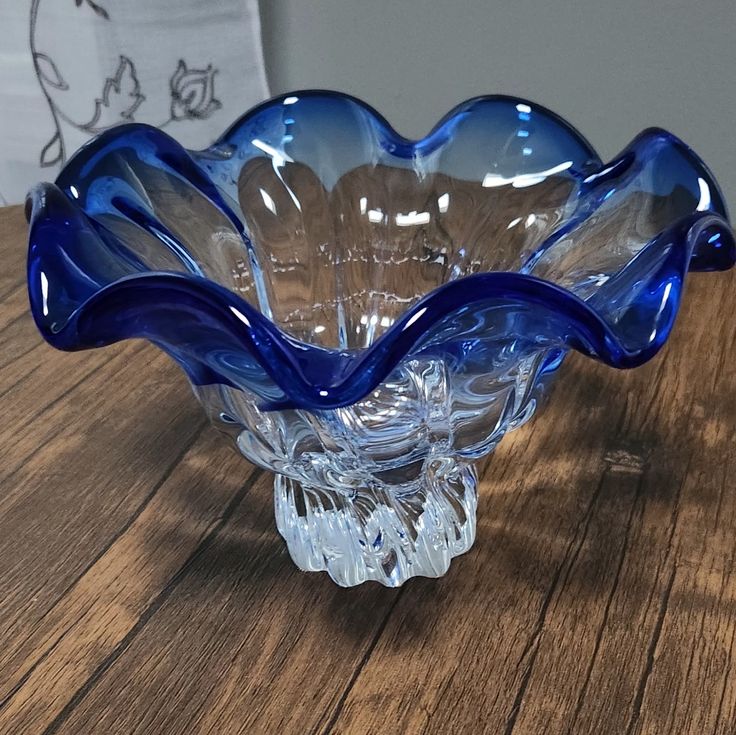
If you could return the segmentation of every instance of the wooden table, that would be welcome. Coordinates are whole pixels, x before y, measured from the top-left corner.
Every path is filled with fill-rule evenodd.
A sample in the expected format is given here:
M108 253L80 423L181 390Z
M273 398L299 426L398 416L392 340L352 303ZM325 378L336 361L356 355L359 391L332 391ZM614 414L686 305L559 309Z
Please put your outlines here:
M732 274L693 275L673 338L660 355L642 369L622 373L572 355L543 414L504 440L489 464L482 482L477 543L441 580L414 579L397 591L372 585L340 590L325 576L295 570L273 525L270 476L246 463L209 427L178 369L153 348L138 342L90 352L62 355L41 342L28 313L24 282L25 224L19 207L0 211L0 407L0 732L4 735L118 733L515 733L734 733L736 729L736 575L736 450L736 291Z

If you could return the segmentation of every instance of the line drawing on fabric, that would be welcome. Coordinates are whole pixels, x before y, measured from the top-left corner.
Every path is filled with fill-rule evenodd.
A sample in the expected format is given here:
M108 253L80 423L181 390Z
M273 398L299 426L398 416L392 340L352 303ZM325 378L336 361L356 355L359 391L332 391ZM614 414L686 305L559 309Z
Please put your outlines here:
M69 156L61 122L93 136L118 124L135 121L135 115L147 98L142 92L135 63L130 57L124 54L119 55L116 68L107 76L99 95L90 102L91 116L82 120L59 104L57 93L66 91L70 88L52 55L37 48L36 31L41 0L31 0L29 32L29 42L35 76L46 99L55 131L39 152L39 164L43 167L51 167L64 164ZM169 81L170 117L155 126L163 128L175 121L206 119L223 106L215 94L215 75L219 71L210 64L203 68L191 68L181 57ZM114 22L107 10L95 0L74 0L76 8L90 8L101 21Z

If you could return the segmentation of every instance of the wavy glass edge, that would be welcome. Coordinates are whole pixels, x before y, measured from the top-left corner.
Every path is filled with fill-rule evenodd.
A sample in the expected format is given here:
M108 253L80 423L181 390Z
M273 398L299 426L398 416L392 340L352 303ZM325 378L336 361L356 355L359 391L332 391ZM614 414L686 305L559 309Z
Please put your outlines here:
M146 130L171 146L171 168L198 185L243 232L241 224L200 164L235 144L252 119L287 100L284 94L253 109L232 125L218 141L204 151L188 152L161 131L138 124L123 125L106 132L86 145L65 166L55 184L41 184L29 194L28 211L30 223L29 280L32 314L41 333L50 344L64 350L84 349L139 336L167 346L195 384L238 383L237 377L221 375L208 364L206 351L222 348L247 351L284 394L263 404L271 408L295 407L317 410L351 405L369 394L407 357L432 327L460 307L494 298L550 310L564 327L558 336L560 346L577 350L617 368L636 367L651 358L667 340L678 308L686 271L731 268L736 257L733 234L721 193L710 171L691 149L671 133L653 127L641 133L611 162L604 165L582 135L557 115L535 104L535 113L553 119L574 137L591 162L584 181L592 193L626 155L646 155L648 148L663 141L685 153L707 192L707 206L671 226L646 247L670 244L668 256L640 293L663 295L650 323L641 323L641 335L626 334L595 305L552 283L523 272L491 272L467 276L438 287L402 315L379 339L365 349L348 352L301 343L232 291L195 275L151 272L126 276L112 282L88 284L64 262L61 243L86 234L94 237L89 219L74 201L74 181L105 146L135 130ZM481 103L506 100L522 106L528 101L502 96L481 97L466 101L450 112L423 139L409 140L396 133L379 113L360 101L337 93L297 92L291 96L316 95L359 103L375 123L382 144L392 155L410 159L431 154L451 142L455 125ZM185 302L208 325L204 343L184 354L176 346L178 337L170 316L174 306ZM50 268L79 283L74 293L61 301L49 299L42 273ZM551 246L561 233L557 232L537 249L539 255ZM121 256L95 236L113 259Z

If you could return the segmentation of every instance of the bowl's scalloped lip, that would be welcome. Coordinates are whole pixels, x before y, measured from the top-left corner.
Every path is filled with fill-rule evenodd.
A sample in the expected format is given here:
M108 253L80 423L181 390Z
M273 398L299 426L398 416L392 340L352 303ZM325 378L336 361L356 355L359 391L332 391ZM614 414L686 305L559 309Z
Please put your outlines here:
M418 157L432 152L450 140L449 136L452 123L473 106L487 103L504 102L515 105L522 104L532 106L535 112L553 121L568 131L587 152L592 169L585 174L589 175L604 170L610 163L601 159L596 149L575 125L551 109L530 99L515 95L499 94L475 95L455 105L436 122L425 136L418 138L408 138L396 131L384 115L369 103L356 96L341 91L315 88L307 88L276 95L256 105L237 117L211 145L200 149L187 149L165 131L147 123L135 122L121 124L104 131L87 141L75 151L58 173L54 183L64 189L64 179L75 166L83 155L94 154L107 140L136 129L149 130L175 143L189 156L198 168L202 170L201 159L229 145L240 129L257 116L270 109L282 105L284 100L290 97L321 97L351 102L363 109L380 127L388 142L392 144L391 154L401 158ZM667 129L657 126L649 126L637 134L627 146L631 146L633 142L646 137L664 137L673 145L679 147L707 173L717 192L723 216L729 221L726 203L717 181L710 168L688 144L678 136Z
M448 294L458 294L471 283L486 291L523 292L529 299L530 291L536 289L549 296L549 304L538 293L532 300L572 314L578 327L597 333L596 345L581 350L617 367L633 367L652 357L666 340L669 330L646 349L631 353L599 313L573 293L550 282L525 273L491 272L467 276L435 288L408 310L375 342L348 355L337 348L323 348L301 342L287 333L236 294L213 282L195 275L150 271L119 279L104 286L82 302L67 316L64 326L52 333L45 327L36 303L31 299L34 320L48 342L63 349L79 349L76 330L81 318L90 316L91 311L110 294L131 288L145 280L148 285L177 283L194 293L205 294L209 303L220 311L224 322L229 321L235 333L246 337L244 348L249 350L294 405L311 409L326 409L355 403L374 389L411 350L423 333L452 310L448 303ZM300 90L272 97L243 114L210 146L199 151L188 151L164 131L142 123L129 123L104 132L84 145L67 163L57 177L58 186L83 155L92 155L110 137L132 128L150 129L172 141L195 161L197 154L211 153L228 144L239 128L257 115L291 96L325 96L351 101L359 105L378 122L387 138L406 152L414 152L442 145L442 137L454 119L476 104L498 101L533 105L536 111L549 116L568 130L590 154L599 172L605 168L593 148L574 126L546 107L519 97L507 95L482 95L462 102L442 117L426 136L414 140L402 137L373 107L356 97L327 90ZM341 379L334 385L319 385L307 379L300 366L297 353L306 349L335 360L351 360L350 370L335 370ZM707 167L697 155L675 135L660 128L649 128L636 136L663 135L683 148L709 174ZM706 212L711 222L730 233L725 211L721 213ZM250 323L245 324L233 315L232 308L241 309ZM59 192L86 218L84 210L64 192ZM465 293L461 306L475 301ZM270 345L269 350L263 347L264 337Z
M236 119L213 144L203 149L189 152L199 154L211 152L219 146L226 145L239 129L255 117L272 108L282 105L284 100L293 97L322 97L354 103L368 113L379 126L386 138L397 147L392 150L392 154L407 158L418 152L424 153L433 151L448 140L444 135L447 130L467 109L480 104L506 102L515 105L530 105L538 113L567 129L588 152L593 160L600 164L601 160L596 150L578 128L553 110L530 99L507 94L492 94L478 95L465 99L454 106L438 119L424 136L417 138L405 137L395 129L384 115L368 102L356 96L341 91L315 88L307 88L273 96L250 109Z

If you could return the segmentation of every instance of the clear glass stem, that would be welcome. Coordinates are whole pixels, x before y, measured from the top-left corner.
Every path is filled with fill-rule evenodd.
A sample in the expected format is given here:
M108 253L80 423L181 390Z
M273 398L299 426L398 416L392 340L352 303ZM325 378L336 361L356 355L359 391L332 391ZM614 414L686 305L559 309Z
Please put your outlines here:
M359 489L329 489L312 487L277 473L274 485L275 513L278 530L286 542L293 561L303 571L326 571L338 585L350 587L371 579L394 588L414 576L439 577L447 572L452 558L469 550L475 539L477 496L477 476L471 464L447 458L428 461L419 479L408 485L392 486L383 484Z

